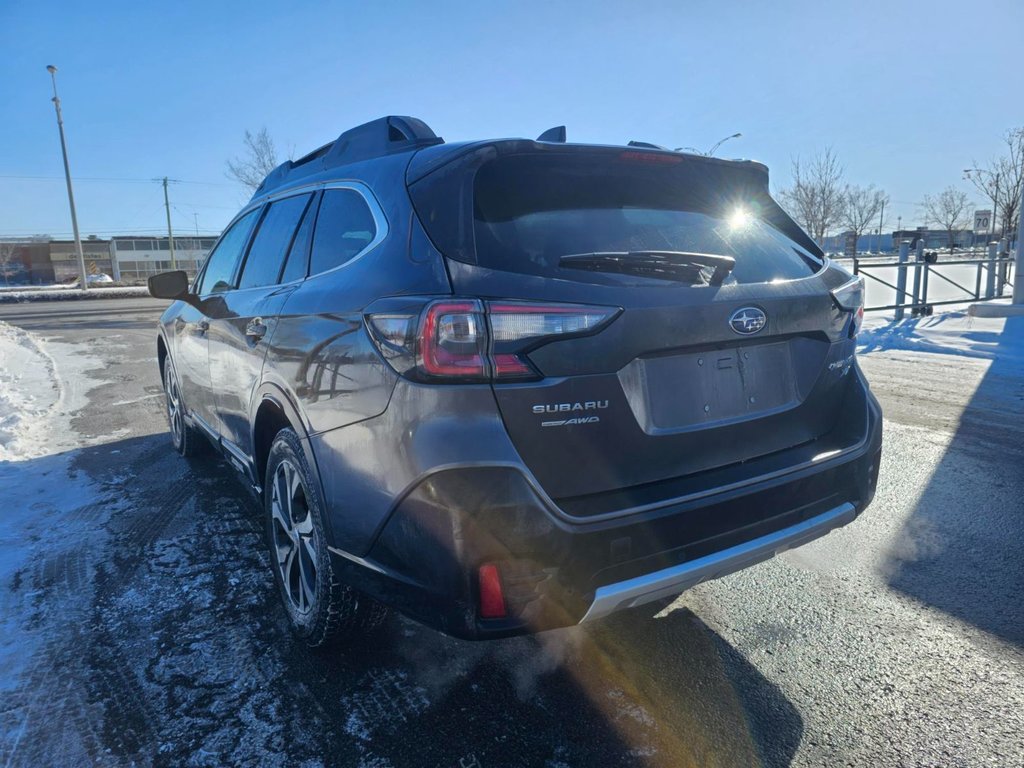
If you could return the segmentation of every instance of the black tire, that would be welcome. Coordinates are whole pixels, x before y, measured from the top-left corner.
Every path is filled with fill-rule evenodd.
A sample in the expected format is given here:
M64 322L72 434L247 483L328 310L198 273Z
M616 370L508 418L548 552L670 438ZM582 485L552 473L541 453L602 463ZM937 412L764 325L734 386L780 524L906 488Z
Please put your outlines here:
M181 396L175 369L169 355L165 357L163 369L163 385L165 397L165 414L168 419L169 430L174 448L184 457L198 456L205 452L209 445L205 437L187 423L185 406Z
M387 617L387 608L337 579L328 548L324 517L325 506L311 472L298 436L292 429L283 429L275 437L268 456L264 487L265 530L275 582L292 630L311 648L331 646L340 640L378 628Z

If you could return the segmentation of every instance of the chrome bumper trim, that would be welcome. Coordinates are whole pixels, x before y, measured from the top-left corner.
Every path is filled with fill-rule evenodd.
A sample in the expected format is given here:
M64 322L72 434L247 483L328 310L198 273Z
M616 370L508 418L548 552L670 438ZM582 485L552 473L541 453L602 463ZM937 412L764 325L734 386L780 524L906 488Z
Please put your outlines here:
M776 532L695 560L648 574L598 588L592 605L579 623L591 621L620 610L637 606L665 597L677 595L702 582L721 577L768 559L785 550L804 544L854 520L857 512L852 504L845 503L810 519Z

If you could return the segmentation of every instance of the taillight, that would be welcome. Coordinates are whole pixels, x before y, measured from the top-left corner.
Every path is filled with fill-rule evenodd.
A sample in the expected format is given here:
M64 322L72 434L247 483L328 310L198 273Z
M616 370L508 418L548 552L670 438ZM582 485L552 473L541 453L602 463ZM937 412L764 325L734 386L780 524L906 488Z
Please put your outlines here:
M864 281L862 277L855 277L832 291L832 296L839 308L852 314L850 337L856 336L862 324L864 315L865 295Z
M488 376L486 323L480 301L440 301L429 304L424 312L420 327L418 354L419 366L426 375L433 377L472 379L484 379Z
M535 379L541 376L525 357L528 352L553 339L593 334L598 331L619 313L619 309L575 304L556 304L513 301L482 301L474 299L441 299L427 302L418 313L372 313L366 316L371 335L382 355L396 371L418 380L455 382L460 381Z

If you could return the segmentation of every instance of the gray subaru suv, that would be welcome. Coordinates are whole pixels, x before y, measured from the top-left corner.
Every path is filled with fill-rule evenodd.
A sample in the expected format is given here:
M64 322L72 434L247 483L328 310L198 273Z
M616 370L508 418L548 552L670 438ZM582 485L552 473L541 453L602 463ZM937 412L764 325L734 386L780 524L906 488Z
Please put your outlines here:
M313 647L379 625L389 607L456 637L493 638L570 625L668 597L823 535L855 519L872 499L881 456L881 414L854 356L863 310L863 285L824 255L769 194L767 169L761 164L688 155L645 144L606 146L566 143L564 129L552 129L535 141L516 139L445 143L417 118L387 117L347 131L332 143L275 169L224 232L191 285L182 271L150 278L151 294L174 300L159 322L157 348L173 444L185 456L213 444L263 499L269 554L284 608L297 634Z

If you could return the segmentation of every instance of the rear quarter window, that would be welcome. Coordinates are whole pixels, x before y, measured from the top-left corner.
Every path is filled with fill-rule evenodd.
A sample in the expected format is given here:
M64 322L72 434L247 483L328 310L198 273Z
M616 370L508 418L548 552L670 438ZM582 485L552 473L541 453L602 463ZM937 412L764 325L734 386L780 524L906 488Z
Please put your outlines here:
M310 274L318 274L346 263L366 249L375 239L377 232L375 220L367 202L359 192L349 189L329 189L324 192L316 222L310 265Z

